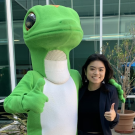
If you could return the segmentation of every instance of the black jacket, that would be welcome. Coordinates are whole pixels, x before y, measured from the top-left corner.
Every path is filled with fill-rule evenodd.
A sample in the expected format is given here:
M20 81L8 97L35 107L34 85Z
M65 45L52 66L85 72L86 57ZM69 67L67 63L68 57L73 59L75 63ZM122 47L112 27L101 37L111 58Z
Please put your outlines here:
M119 114L118 116L117 111L119 103L117 91L115 87L113 85L109 84L105 84L105 86L109 91L108 93L101 90L100 93L100 104L99 102L100 117L101 123L104 135L112 135L111 131L110 129L114 128L114 126L118 123L119 119ZM111 122L106 120L104 116L104 114L106 111L110 111L110 110L112 103L115 103L114 107L116 114L116 119L115 117L114 121ZM87 89L88 86L84 86L86 87L82 87L79 91L79 103L84 94Z

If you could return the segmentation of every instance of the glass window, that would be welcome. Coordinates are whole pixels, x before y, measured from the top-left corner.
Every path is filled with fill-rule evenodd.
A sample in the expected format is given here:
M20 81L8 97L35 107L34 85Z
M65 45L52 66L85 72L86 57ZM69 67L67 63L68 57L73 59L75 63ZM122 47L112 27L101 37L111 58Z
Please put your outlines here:
M56 5L60 5L68 7L71 7L71 0L49 0L49 4Z
M73 0L73 9L77 11L80 17L92 17L93 19L94 15L95 14L97 15L95 16L100 16L100 0L83 0L77 1L79 0Z
M78 46L73 50L72 49L71 53L73 52L74 54L74 65L72 66L75 70L76 69L81 73L82 66L83 66L85 62L88 57L89 56L94 53L98 51L99 51L99 46L100 34L99 36L100 30L100 17L99 19L100 13L100 1L95 0L87 1L88 0L81 1L73 0L73 9L76 10L80 17L81 23L82 28L84 33L82 41L79 46ZM70 64L72 65L72 63ZM71 58L72 60L72 57Z
M7 34L6 16L5 3L5 1L1 1L0 4L0 11L2 15L0 17L0 99L3 99L11 93L10 75L9 57L8 53L8 49Z
M8 53L9 55L8 47L7 30L6 20L6 16L5 1L3 0L1 1L0 2L0 14L1 12L0 19L0 101L1 99L0 104L0 112L5 112L4 107L3 109L3 104L2 99L4 99L11 93L11 89L10 74L9 56ZM0 128L5 122L6 124L10 122L10 121L6 119L8 118L3 117L0 113L0 119L3 119L1 120L0 121Z
M87 58L96 51L96 49L94 45L94 41L82 41L79 46L77 46L73 51L72 49L72 54L74 51L74 64L73 66L71 62L72 67L71 68L73 67L73 69L77 69L81 74L82 70L82 67L84 64ZM97 41L98 46L99 45L99 41ZM71 58L72 60L72 57Z
M23 37L23 31L22 27L23 25L23 21L24 17L27 12L27 11L22 5L23 2L24 4L25 2L25 1L14 1L12 2L13 18L13 23L14 35L14 39L15 55L16 71L16 76L17 84L21 79L25 74L26 74L28 70L32 69L31 62L30 54L28 49L24 42Z
M27 4L28 6L27 2L28 4L28 0L13 0L11 1L15 3L13 4L12 5L14 9L15 5L20 5L22 7L27 9ZM30 0L30 1L31 1L32 0Z
M46 0L33 0L33 6L38 5L46 5ZM28 1L30 0L26 0Z
M18 11L16 12L22 11L23 13L22 7L23 9L27 10L36 5L46 5L46 0L12 0L13 1L11 2L15 4L12 4L13 8L13 9L17 7L15 6L19 7L16 5L20 5L22 8L18 9ZM20 15L19 13L18 15ZM22 19L22 18L21 17L21 19Z
M111 41L109 40L114 40L115 37L115 40L118 40L119 36L119 32L118 28L119 24L118 26L119 20L119 2L118 0L110 1L112 0L107 1L109 0L104 0L103 3L103 41L107 40Z
M135 7L135 1L133 0L121 0L120 3L121 1L120 6L120 15L135 15L135 10L134 5Z

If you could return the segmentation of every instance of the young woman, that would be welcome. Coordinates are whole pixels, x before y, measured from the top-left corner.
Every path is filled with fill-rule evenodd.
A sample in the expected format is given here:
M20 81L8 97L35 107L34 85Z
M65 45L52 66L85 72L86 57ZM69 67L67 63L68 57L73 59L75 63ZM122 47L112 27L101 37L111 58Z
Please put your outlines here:
M94 54L90 56L89 56L87 60L82 68L82 79L83 85L81 89L79 91L79 97L78 118L78 135L112 135L111 130L118 122L119 118L119 115L117 114L118 104L118 97L116 88L112 85L107 83L113 76L113 71L109 63L103 54Z

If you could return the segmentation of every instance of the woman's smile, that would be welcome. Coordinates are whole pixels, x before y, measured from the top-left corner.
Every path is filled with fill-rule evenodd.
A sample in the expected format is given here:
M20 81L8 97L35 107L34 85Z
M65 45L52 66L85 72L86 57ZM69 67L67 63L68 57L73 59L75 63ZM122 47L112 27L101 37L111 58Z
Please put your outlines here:
M85 70L85 73L87 78L90 83L96 84L100 84L104 79L106 70L104 65L102 61L97 60L92 62L88 65L86 72Z
M100 79L100 77L91 77L95 80L96 80Z

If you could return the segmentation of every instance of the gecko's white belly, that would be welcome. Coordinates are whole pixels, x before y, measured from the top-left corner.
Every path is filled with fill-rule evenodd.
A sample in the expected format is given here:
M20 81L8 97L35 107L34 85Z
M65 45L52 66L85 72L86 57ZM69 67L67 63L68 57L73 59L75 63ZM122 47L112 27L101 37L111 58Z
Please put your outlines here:
M45 103L44 110L42 114L41 112L41 117L42 135L76 135L77 123L77 92L75 84L72 78L70 77L68 81L66 83L58 85L56 84L54 84L45 79L44 94L49 97L49 101Z

